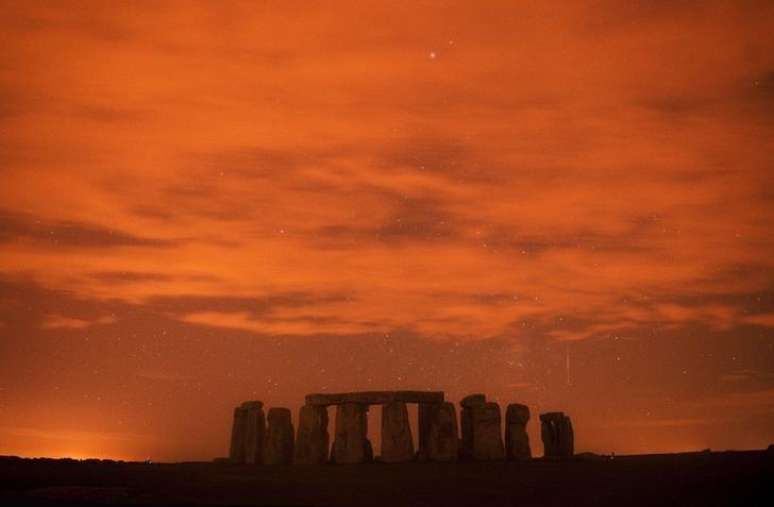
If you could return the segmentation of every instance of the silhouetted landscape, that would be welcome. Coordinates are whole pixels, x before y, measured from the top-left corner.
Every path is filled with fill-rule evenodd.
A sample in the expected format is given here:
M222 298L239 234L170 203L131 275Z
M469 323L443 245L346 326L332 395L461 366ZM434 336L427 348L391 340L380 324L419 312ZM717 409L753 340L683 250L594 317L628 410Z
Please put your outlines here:
M773 505L774 407L774 0L548 0L212 0L206 1L0 0L0 507L22 505L482 506Z
M636 456L615 456L580 455L570 460L556 461L537 459L521 462L420 463L348 465L259 466L207 463L156 464L94 460L0 458L0 501L5 505L142 505L379 506L571 505L575 506L596 505L771 505L774 500L771 483L774 472L774 451L730 451Z

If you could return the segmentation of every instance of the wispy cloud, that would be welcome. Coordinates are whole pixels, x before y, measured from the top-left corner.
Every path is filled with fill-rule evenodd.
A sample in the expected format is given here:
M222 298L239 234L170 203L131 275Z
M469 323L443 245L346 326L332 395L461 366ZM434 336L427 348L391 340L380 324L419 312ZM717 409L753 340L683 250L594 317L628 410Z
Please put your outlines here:
M547 402L582 400L635 410L631 392L654 390L672 399L769 385L770 379L731 382L721 376L763 369L774 324L771 159L774 40L770 35L774 5L764 2L564 2L561 9L546 3L490 2L485 10L471 3L414 2L403 10L388 2L342 2L296 7L286 2L198 4L194 6L136 4L119 10L111 3L1 3L2 62L0 70L0 323L0 376L35 387L41 398L56 397L69 382L91 390L104 370L126 366L131 408L170 386L192 390L195 382L156 382L153 394L137 371L190 373L181 363L192 362L221 401L254 391L301 397L300 371L315 371L321 383L448 383L462 391L487 372L486 388L533 383L526 395ZM358 366L371 352L359 343L382 343L384 355L411 345L417 352L373 374ZM278 373L258 384L234 372L266 357L296 379L276 388ZM317 360L342 342L354 347L352 368L336 373ZM82 333L91 348L62 350L56 336ZM61 361L57 375L44 371L42 357ZM578 384L565 382L567 350ZM691 420L705 415L668 413L662 420ZM466 364L461 351L478 359Z
M89 319L77 318L54 314L46 316L41 325L42 328L47 329L67 329L71 330L76 329L85 329L93 326L111 324L116 323L116 318L113 316L104 316L93 319Z

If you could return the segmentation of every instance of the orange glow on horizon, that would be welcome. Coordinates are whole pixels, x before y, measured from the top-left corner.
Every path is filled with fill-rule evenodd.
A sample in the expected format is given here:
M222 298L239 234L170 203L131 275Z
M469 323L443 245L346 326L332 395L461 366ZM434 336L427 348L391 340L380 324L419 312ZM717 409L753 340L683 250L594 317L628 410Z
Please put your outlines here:
M605 453L764 447L774 440L774 263L772 173L774 126L774 5L757 2L650 3L602 2L335 2L190 3L0 2L0 343L0 454L121 456L166 461L212 458L226 453L232 407L249 398L297 410L307 392L402 388L444 390L452 402L478 391L501 403L529 403L533 452L539 455L538 412L563 409L573 417L579 449Z

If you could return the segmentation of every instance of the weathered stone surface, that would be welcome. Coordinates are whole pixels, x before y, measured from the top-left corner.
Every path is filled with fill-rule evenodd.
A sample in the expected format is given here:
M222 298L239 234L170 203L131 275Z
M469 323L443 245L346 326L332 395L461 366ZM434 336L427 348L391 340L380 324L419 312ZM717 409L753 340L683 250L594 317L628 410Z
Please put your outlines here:
M328 428L328 414L325 406L321 406L303 405L299 412L299 418L295 450L294 462L298 464L321 464L326 462L328 458L329 437Z
M268 424L263 451L263 462L268 465L291 464L294 451L294 431L292 423L290 410L286 408L273 407L268 412Z
M472 412L473 453L473 459L482 461L503 459L504 455L504 450L501 429L501 414L499 404L492 402L488 402L483 405L470 408Z
M531 459L531 452L528 434L526 431L526 426L530 418L530 412L528 406L520 404L509 404L506 411L505 445L506 449L506 458L514 460L527 459Z
M235 463L244 463L245 459L245 444L244 446L246 427L246 411L239 407L234 408L229 455L229 460Z
M471 408L484 405L486 402L486 398L484 394L472 394L463 398L460 402L461 407L467 408Z
M263 403L259 401L246 401L234 409L234 421L231 427L231 445L229 449L229 460L234 463L248 463L248 433L250 434L250 455L253 457L251 463L255 463L255 454L256 452L254 436L259 429L253 427L248 431L248 424L256 425L262 418L262 413Z
M426 459L430 461L445 462L456 461L458 457L459 445L457 419L453 403L447 402L436 405L432 413L432 418L429 426Z
M416 391L363 391L361 392L322 394L310 394L305 397L306 404L311 405L339 405L347 403L368 404L385 404L393 402L416 403L439 403L444 401L444 392Z
M429 435L432 422L436 416L436 412L440 404L436 403L420 403L418 406L418 446L417 459L420 461L426 461L428 458Z
M541 436L544 447L544 456L548 458L563 458L572 457L574 453L574 434L570 418L562 412L552 412L540 414L541 426Z
M411 461L414 457L414 449L406 404L403 402L396 401L382 405L382 432L381 457L382 461L390 463L403 462Z
M352 403L346 403L337 406L335 426L335 436L331 456L331 461L338 464L359 463L370 462L373 458L371 443L367 438L367 417L368 405Z
M473 458L473 440L472 409L477 406L481 406L485 404L485 395L481 394L472 394L467 396L460 401L461 409L460 415L461 433L461 439L459 447L459 455L461 459L466 460Z
M265 427L265 422L263 410L263 403L259 401L248 401L235 408L230 447L229 457L232 462L253 464L262 462L262 449Z

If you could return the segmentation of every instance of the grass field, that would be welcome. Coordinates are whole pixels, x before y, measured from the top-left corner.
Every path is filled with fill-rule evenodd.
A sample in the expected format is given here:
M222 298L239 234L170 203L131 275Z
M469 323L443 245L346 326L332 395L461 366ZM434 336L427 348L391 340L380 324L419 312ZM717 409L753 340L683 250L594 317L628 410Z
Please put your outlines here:
M428 463L304 466L248 466L214 463L147 464L127 462L0 458L0 505L117 505L168 505L397 506L560 505L564 506L623 505L774 505L774 453L762 451L631 456L611 458L588 456L562 462L543 461L436 464Z

